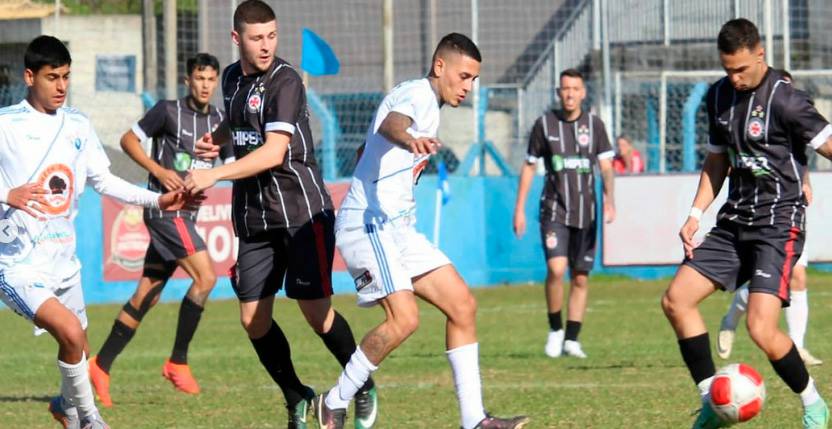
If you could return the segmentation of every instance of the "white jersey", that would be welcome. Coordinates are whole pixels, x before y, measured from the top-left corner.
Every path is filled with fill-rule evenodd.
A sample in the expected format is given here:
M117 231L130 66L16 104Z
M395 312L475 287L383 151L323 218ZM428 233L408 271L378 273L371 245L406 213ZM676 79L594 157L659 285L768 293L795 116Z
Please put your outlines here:
M356 167L349 191L342 204L339 213L339 222L350 224L379 224L415 214L414 188L422 171L427 166L429 155L416 155L409 151L391 143L377 131L389 112L397 112L411 118L413 122L407 131L414 137L436 137L440 120L440 105L428 79L424 78L400 83L382 101L368 130L364 151Z
M0 204L0 273L12 267L51 273L60 279L70 279L80 271L80 263L76 255L76 239L73 222L77 212L77 201L84 189L87 179L93 180L109 175L109 161L89 120L77 110L70 108L59 108L54 115L38 112L25 100L18 104L0 110L0 187L6 191L33 182L49 192L44 196L49 204L40 207L45 219L39 219L5 204Z

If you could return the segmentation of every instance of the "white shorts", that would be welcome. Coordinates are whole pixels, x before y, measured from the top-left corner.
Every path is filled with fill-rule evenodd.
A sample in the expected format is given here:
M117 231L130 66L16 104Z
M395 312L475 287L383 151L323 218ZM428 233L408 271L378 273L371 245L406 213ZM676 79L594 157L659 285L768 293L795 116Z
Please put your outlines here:
M50 298L55 298L78 317L83 329L87 328L87 317L79 273L67 279L62 279L52 275L27 269L8 269L0 272L0 299L16 313L30 321L34 320L35 315L42 304ZM40 335L47 331L35 326L35 335Z
M347 266L349 272L354 279L359 306L372 306L379 300L397 291L406 290L413 290L412 279L442 266L450 264L450 260L422 234L416 231L414 226L386 224L379 226L371 225L347 226L337 225L336 230L336 245Z

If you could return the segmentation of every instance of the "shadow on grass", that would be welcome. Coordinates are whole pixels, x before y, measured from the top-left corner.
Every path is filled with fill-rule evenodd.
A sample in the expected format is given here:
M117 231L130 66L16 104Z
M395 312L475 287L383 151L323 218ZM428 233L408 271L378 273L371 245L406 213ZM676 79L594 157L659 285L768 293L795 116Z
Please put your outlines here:
M6 402L10 403L23 402L27 402L31 401L36 402L44 402L48 403L52 398L51 396L36 396L32 395L16 396L4 396L0 395L0 403Z

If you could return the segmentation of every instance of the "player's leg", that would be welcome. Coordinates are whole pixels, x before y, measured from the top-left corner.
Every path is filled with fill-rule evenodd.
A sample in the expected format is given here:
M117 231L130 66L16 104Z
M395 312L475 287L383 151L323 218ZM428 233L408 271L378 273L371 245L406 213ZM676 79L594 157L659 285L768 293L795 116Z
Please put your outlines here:
M544 289L547 306L547 313L549 330L544 351L547 356L555 358L561 356L564 337L562 321L563 293L563 281L568 263L569 229L563 225L541 219L540 230L547 267L547 272Z
M717 353L720 358L729 359L735 337L735 331L740 319L747 312L748 294L748 286L743 286L736 291L727 311L721 320L717 341Z
M569 255L571 278L567 321L563 349L565 355L581 358L587 357L582 348L578 338L583 322L587 306L589 287L588 283L589 273L594 264L596 235L596 226L594 222L587 228L580 229L574 228L569 228Z
M804 245L804 250L794 267L790 284L790 297L791 305L785 309L786 320L790 337L797 347L806 365L811 366L823 364L822 360L818 359L811 354L805 346L805 336L808 324L809 311L808 302L807 273L808 253Z

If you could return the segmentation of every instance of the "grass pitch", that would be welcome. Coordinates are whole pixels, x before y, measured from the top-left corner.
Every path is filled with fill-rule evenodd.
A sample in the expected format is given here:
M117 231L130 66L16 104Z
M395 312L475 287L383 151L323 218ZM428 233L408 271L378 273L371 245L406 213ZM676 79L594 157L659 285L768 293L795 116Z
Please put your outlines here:
M692 424L691 412L698 408L696 390L680 358L675 338L660 309L659 299L668 281L640 282L625 278L592 278L590 304L581 337L588 359L549 359L542 353L547 331L544 298L540 284L474 289L479 303L478 321L485 404L492 413L502 415L524 413L533 418L529 428L686 428ZM197 397L177 393L161 375L161 367L172 346L179 303L161 304L148 315L134 339L113 366L111 392L116 406L101 411L113 428L286 428L286 414L279 391L264 371L239 324L236 301L210 301L188 358L204 392ZM380 428L458 428L458 413L449 366L444 355L444 319L436 309L423 305L420 330L384 362L375 377L380 389ZM55 363L56 345L49 336L33 338L30 324L6 309L0 312L3 340L0 352L0 427L58 428L46 410L49 397L58 393L59 377ZM340 368L305 322L293 301L279 298L274 315L289 337L296 367L303 381L321 391L335 383ZM745 362L760 370L767 384L768 397L762 413L744 428L800 428L801 408L799 400L776 376L762 353L757 350L741 327L731 362ZM806 345L827 364L809 369L823 394L832 399L832 345L828 340L832 275L813 272L809 275L811 316ZM356 308L353 296L336 296L335 307L350 321L357 338L381 320L381 310ZM98 351L120 307L119 305L89 307L91 348ZM730 295L718 292L702 306L713 340Z

